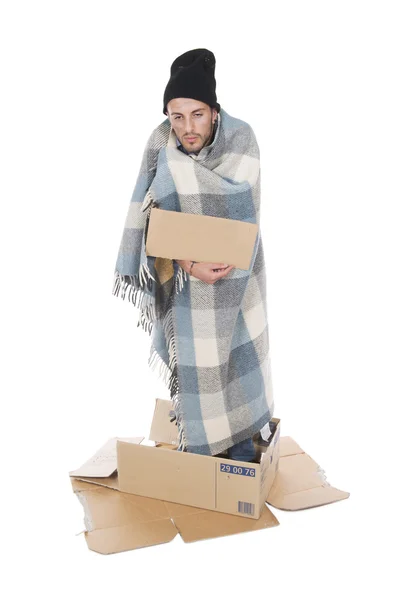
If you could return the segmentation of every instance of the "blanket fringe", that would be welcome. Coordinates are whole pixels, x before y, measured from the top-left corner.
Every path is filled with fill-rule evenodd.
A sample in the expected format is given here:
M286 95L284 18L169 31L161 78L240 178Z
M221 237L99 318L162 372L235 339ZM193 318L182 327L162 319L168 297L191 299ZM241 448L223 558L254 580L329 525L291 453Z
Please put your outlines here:
M169 361L168 366L158 353L152 343L148 363L153 372L157 367L160 376L169 390L178 429L178 451L185 451L187 444L182 422L177 366L176 347L173 326L172 295L168 309L162 322L168 350ZM155 280L148 271L146 265L142 265L139 276L122 275L115 270L113 294L131 302L140 309L140 313L137 326L141 325L144 330L150 334L152 333L153 323L156 319L156 313L154 303L154 298L145 291L146 287L151 290L152 283L151 279ZM180 266L174 286L176 294L180 292L183 288L184 283L187 279L187 274Z
M144 199L142 203L141 210L143 212L145 212L150 205L153 204L154 204L154 200L150 191L150 189L148 189L145 195Z
M128 292L128 300L132 302L131 296L134 292L139 291L152 290L152 281L156 281L150 272L146 264L141 264L138 275L122 275L116 270L114 274L114 278L113 295L122 297L124 300L127 292Z
M184 284L184 283L187 279L187 272L179 265L175 283L175 293L178 294L182 291Z
M153 371L158 366L159 373L164 382L168 387L178 430L178 451L185 451L187 444L182 421L180 396L179 389L179 384L177 372L177 363L175 339L173 332L172 307L170 304L164 322L163 327L167 343L169 359L168 366L158 353L152 343L150 357L148 363Z
M177 370L176 348L173 327L172 293L164 320L161 320L167 344L169 360L168 366L158 353L152 343L148 363L153 372L156 367L160 376L169 389L170 397L172 401L173 411L178 429L178 451L186 451L187 443L183 427ZM129 301L140 309L140 313L137 326L141 325L144 330L150 334L152 333L153 323L157 319L154 297L145 291L152 290L153 281L156 282L146 264L141 264L139 274L134 276L128 275L122 275L117 271L115 271L113 291L113 295L120 296L123 300L127 296ZM179 295L184 286L184 282L188 280L188 273L179 265L172 292ZM146 221L149 222L151 209L157 205L148 189L142 205L142 211L149 209Z
M151 334L153 326L153 322L156 318L154 302L154 298L150 294L146 293L146 289L150 291L152 288L154 278L149 271L147 265L141 265L139 275L132 276L130 275L122 275L117 271L115 271L114 278L114 283L112 292L114 296L121 297L124 301L126 297L135 307L140 308L139 320L138 318L137 326L141 325L145 331Z

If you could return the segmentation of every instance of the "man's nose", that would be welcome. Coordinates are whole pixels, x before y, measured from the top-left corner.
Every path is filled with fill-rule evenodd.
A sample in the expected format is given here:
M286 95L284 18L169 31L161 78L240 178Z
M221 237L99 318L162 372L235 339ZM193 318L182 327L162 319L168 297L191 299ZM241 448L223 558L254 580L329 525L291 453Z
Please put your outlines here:
M185 122L185 126L186 134L195 132L194 131L194 121L192 118L188 117L187 121Z

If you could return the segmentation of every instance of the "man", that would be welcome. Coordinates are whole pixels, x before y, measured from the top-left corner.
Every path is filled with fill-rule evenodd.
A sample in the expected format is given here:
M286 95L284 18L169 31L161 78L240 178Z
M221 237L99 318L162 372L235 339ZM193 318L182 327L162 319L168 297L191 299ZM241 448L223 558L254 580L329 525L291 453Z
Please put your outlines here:
M163 111L169 117L154 130L148 141L128 213L115 271L114 295L128 296L140 310L139 323L153 335L149 364L157 363L170 391L178 430L179 450L211 455L226 453L233 460L252 461L256 456L252 437L261 430L268 433L274 407L271 378L265 290L265 266L261 237L259 233L249 271L234 269L232 265L198 262L189 259L172 261L146 255L145 246L149 214L154 205L164 209L229 218L258 223L260 214L260 187L259 152L254 133L248 124L229 115L218 105L215 89L215 56L207 49L196 49L183 54L172 63L170 79L165 89Z
M183 152L189 155L193 155L197 156L202 148L209 145L213 140L215 133L215 124L217 119L218 113L216 109L200 101L188 98L174 98L167 103L167 114L177 138L177 147ZM176 262L188 273L192 274L197 278L207 283L212 284L229 273L233 266L197 262L192 265L192 261L178 260Z

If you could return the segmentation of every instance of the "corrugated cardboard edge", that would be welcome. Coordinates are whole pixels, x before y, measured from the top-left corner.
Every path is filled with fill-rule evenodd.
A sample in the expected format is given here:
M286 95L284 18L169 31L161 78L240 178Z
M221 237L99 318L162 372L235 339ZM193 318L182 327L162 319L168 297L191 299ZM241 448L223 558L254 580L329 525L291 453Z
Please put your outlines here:
M300 510L332 503L349 497L350 493L335 488L328 483L324 470L289 436L280 437L280 452L279 467L267 499L267 503L277 508L285 510Z
M71 477L71 480L74 479L78 482L78 481L83 483L85 482L91 484L95 484L98 486L104 487L119 491L119 484L118 473L116 472L109 477L105 477L97 478L93 477L75 476L75 478Z

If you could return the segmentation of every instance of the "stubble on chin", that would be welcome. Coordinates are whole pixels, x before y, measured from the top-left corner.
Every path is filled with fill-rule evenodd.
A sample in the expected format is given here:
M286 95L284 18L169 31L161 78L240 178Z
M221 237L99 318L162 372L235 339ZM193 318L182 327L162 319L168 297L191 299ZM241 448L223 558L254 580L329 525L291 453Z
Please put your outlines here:
M181 143L187 151L192 152L199 152L203 149L206 144L209 144L212 136L213 129L211 126L211 128L207 136L208 137L204 137L199 135L195 136L197 137L195 145L192 146L191 144L186 141L184 137L183 138L183 139L178 138Z

